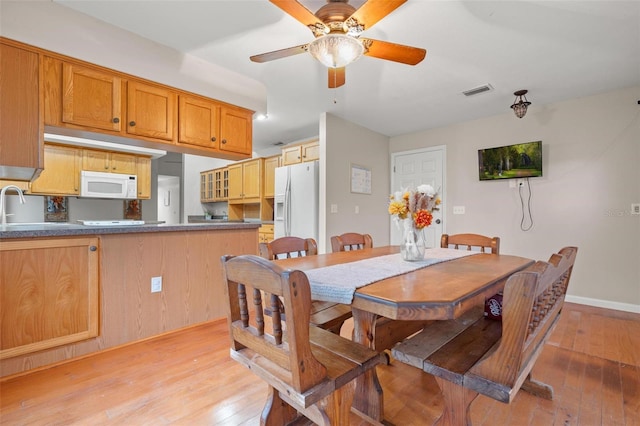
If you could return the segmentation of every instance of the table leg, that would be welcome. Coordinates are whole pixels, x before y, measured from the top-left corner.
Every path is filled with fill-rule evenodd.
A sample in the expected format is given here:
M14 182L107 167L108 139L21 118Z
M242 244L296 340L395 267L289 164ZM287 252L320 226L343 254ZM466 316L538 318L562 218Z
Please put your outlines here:
M374 367L356 378L356 389L353 404L354 408L366 416L381 423L383 419L383 392ZM353 337L353 341L368 347L374 349L374 333L376 322L378 315L353 308L353 315L354 324Z

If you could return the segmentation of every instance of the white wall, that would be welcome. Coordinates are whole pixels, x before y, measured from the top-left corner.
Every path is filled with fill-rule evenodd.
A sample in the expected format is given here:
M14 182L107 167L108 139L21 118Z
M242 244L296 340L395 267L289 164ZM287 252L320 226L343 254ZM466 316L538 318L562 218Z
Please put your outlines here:
M390 152L396 152L443 144L447 145L447 192L448 210L445 217L445 228L448 233L472 232L501 237L501 252L546 260L551 254L564 246L575 245L579 250L569 290L572 300L589 304L640 312L640 215L630 215L631 203L640 203L640 107L640 86L622 90L538 107L533 103L524 119L518 119L509 111L502 115L398 137L390 138ZM533 227L528 233L520 229L521 209L517 189L511 189L507 181L478 181L477 149L531 141L543 141L543 178L531 178ZM466 215L452 215L452 206L466 206Z
M327 252L331 252L330 237L347 232L367 233L371 235L375 246L381 246L389 244L389 223L387 209L389 193L390 164L388 150L389 138L365 128L344 120L326 112L320 119L320 199L319 248L325 247ZM350 182L350 167L352 163L365 166L371 170L372 178L372 194L351 193ZM330 213L331 204L337 204L338 213ZM354 213L357 205L360 213Z

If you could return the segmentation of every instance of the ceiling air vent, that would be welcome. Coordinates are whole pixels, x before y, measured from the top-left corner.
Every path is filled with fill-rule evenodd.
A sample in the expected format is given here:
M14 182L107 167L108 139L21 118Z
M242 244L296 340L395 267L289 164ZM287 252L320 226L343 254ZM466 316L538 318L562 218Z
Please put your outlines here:
M462 92L465 96L472 96L476 95L493 90L492 86L490 84L486 84L486 85L481 86Z
M285 144L281 141L279 141L272 144L275 146L281 146Z

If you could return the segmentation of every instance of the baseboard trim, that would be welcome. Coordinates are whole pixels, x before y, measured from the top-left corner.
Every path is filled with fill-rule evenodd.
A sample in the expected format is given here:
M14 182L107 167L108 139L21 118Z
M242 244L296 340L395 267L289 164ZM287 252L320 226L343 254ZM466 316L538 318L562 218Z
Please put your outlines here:
M636 313L640 313L640 305L616 302L605 300L588 298L576 296L566 295L565 299L567 302L586 305L591 306L617 310L628 312Z

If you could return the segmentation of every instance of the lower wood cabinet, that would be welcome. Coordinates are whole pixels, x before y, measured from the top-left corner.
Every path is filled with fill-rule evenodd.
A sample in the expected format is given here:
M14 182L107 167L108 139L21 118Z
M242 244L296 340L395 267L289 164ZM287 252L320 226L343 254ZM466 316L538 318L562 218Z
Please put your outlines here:
M0 241L0 312L0 360L92 338L99 334L99 239L93 236L67 238Z
M259 231L259 243L265 242L271 242L274 238L274 225L272 224L264 224L260 226Z

